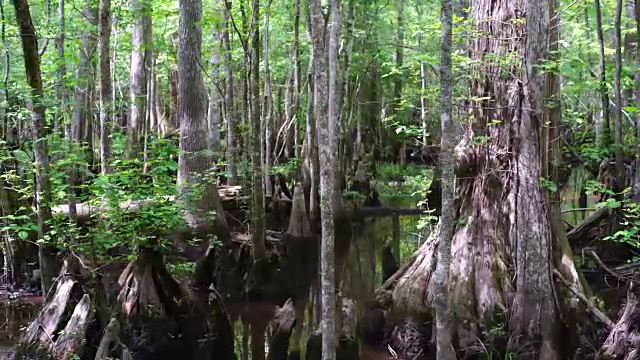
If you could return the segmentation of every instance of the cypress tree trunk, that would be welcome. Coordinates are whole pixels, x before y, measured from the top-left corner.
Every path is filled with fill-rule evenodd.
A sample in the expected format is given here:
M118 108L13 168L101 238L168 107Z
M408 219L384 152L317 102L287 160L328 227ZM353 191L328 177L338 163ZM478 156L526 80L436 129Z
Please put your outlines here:
M547 57L550 16L548 2L539 0L516 2L505 0L474 0L471 15L479 34L471 40L472 60L479 62L471 86L471 97L484 99L471 109L475 123L468 128L456 149L457 205L456 229L452 241L452 260L449 275L447 305L455 310L452 324L453 342L459 350L480 346L478 339L484 343L497 343L510 338L509 347L519 358L536 359L558 359L575 354L571 340L577 335L564 327L560 314L563 309L569 309L569 294L555 290L552 275L555 267L577 289L582 290L569 248L561 246L562 230L550 221L551 206L540 183L543 163L541 155L543 118L543 88L547 77L536 66ZM392 293L396 310L429 316L436 296L436 280L431 272L435 265L439 227L415 255L415 259L398 278ZM506 65L502 60L507 54L515 60ZM505 330L502 334L490 330L501 327ZM480 144L475 140L478 135L486 139Z

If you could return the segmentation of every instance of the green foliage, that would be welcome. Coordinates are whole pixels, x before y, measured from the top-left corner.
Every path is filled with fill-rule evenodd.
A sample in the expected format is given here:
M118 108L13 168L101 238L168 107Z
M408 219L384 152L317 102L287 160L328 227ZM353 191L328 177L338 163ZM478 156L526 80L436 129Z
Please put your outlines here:
M195 273L196 263L192 262L181 262L177 263L167 264L167 269L172 276L179 281L182 280L192 279Z
M625 200L623 209L624 215L624 220L621 225L623 225L623 229L619 230L603 239L605 241L612 241L626 244L636 249L640 249L640 204L638 204ZM623 203L613 200L615 201L605 203L607 204L605 205L613 208L621 207Z
M431 176L430 174L431 170L424 169L424 167L417 166L412 164L405 166L403 166L397 163L382 163L377 166L376 178L380 180L388 180L397 179L400 177L406 177Z
M540 183L541 187L548 190L548 191L553 193L557 191L558 189L558 187L556 183L547 179L543 178L540 178Z
M404 167L394 163L383 163L378 165L377 174L377 188L381 198L388 206L409 207L422 206L426 204L426 200L433 176L432 170L412 165ZM435 209L426 210L425 215L416 218L412 217L402 217L401 229L414 229L419 232L420 237L426 236L423 232L437 221L437 217L433 214ZM416 248L418 244L407 239L414 239L410 236L402 242L401 251L402 256L409 256Z
M297 158L291 158L285 163L280 165L276 165L271 168L271 174L279 174L283 175L287 178L293 178L300 170L301 160Z
M124 135L114 134L114 160L112 164L113 172L106 175L94 175L89 169L87 162L87 148L75 145L54 134L50 137L49 145L51 157L50 176L52 188L52 203L47 205L52 207L57 214L47 224L49 230L41 240L60 248L67 248L79 253L101 258L107 261L113 248L129 249L124 253L135 254L139 246L153 246L163 249L168 246L167 235L177 228L185 226L178 200L170 200L177 196L175 182L176 161L178 150L176 144L166 139L151 139L148 145L149 160L145 163L139 159L123 160ZM17 240L28 241L38 229L34 208L28 208L23 206L0 219L1 231L8 231ZM101 210L90 214L95 224L80 230L73 220L58 211L60 204L66 204L70 201L86 204L78 208L78 213L86 216L88 205ZM1 180L9 184L14 183L16 192L20 197L31 198L33 191L33 176L25 177L15 169L1 173ZM17 150L10 152L2 145L0 163L19 163L19 169L34 171L33 167L25 166L32 161L25 151ZM72 174L82 180L79 184L71 184L69 180ZM142 200L148 201L140 205L135 204ZM123 204L130 204L131 209Z

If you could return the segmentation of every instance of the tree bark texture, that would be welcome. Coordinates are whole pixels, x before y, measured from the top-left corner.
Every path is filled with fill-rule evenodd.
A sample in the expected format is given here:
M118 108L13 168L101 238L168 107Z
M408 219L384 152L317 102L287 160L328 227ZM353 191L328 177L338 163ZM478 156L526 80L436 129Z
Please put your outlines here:
M201 18L202 14L202 0L180 0L180 15L178 57L178 117L180 125L180 148L177 181L180 194L186 197L188 208L187 223L191 226L197 228L206 228L207 220L210 211L215 211L217 232L220 239L225 243L228 239L226 221L215 182L207 173L213 168L213 159L208 150L207 133L207 125L205 115L206 97L200 63L201 58L202 36Z
M99 11L99 61L100 83L99 99L100 103L100 145L101 171L103 175L109 172L109 161L111 149L111 138L112 118L113 114L112 107L112 90L111 75L110 52L111 16L111 0L100 0Z
M264 86L262 98L263 102L261 123L264 134L261 138L261 145L263 169L262 173L263 177L263 182L264 194L267 198L271 198L272 194L272 187L270 173L272 158L272 144L271 140L272 134L272 127L274 122L273 117L274 112L272 108L273 100L271 81L269 58L269 39L270 35L269 24L269 16L271 1L268 0L264 15L264 29L262 37L263 47L263 60L264 71L263 80Z
M38 225L38 237L43 240L48 231L48 222L51 218L51 184L49 176L49 157L46 137L49 131L45 123L45 105L43 101L43 91L40 64L40 59L36 33L32 21L27 0L16 0L14 3L16 20L20 31L27 81L31 89L28 106L32 123L32 134L34 157L37 169L36 178L36 201ZM52 279L55 275L55 262L52 256L52 249L47 244L40 244L39 249L39 258L41 271L42 291L46 294L50 287Z
M537 66L547 57L547 37L550 30L549 4L545 1L474 0L470 15L479 33L471 41L472 60L478 63L471 86L471 96L484 99L475 104L471 114L475 121L467 127L455 150L458 200L458 214L452 242L452 259L449 273L447 305L455 311L452 324L453 342L460 349L472 348L480 338L491 343L497 336L489 330L503 323L510 338L510 348L524 358L541 359L559 359L570 352L569 346L561 346L560 333L569 338L560 319L560 308L565 308L567 298L555 290L552 275L553 265L571 270L569 280L581 289L570 250L562 247L557 233L549 218L550 207L540 183L542 172L541 148L541 129L544 125L542 92L546 77ZM433 270L436 266L437 235L441 230L441 224L415 255L416 259L398 279L393 292L394 303L401 309L430 315L436 292ZM506 55L514 60L505 65L503 60ZM562 252L561 256L553 258L552 251ZM485 139L478 143L477 135Z
M77 77L72 117L70 126L67 130L67 138L77 145L88 145L87 139L87 135L90 131L91 122L88 120L91 113L90 98L91 86L92 66L91 62L94 54L96 41L94 29L92 26L91 30L87 30L81 34L81 43L80 54L77 67ZM89 21L93 25L97 25L97 10L88 0L84 0L83 14ZM81 180L74 179L75 185Z
M148 65L151 60L151 22L150 5L149 0L132 0L131 6L134 20L131 38L132 40L132 47L130 67L130 87L129 85L130 106L129 115L127 123L127 156L132 159L138 157L140 149L140 142L148 104L146 102L147 88L146 88L148 72L150 68Z
M599 81L599 91L601 98L601 107L602 114L601 125L596 124L596 127L602 127L599 145L605 147L610 144L610 122L609 99L609 95L606 80L606 69L604 47L604 37L602 25L602 17L600 0L594 0L594 4L596 21L596 32L598 41L599 59L598 79Z
M440 219L440 231L438 235L438 256L434 278L436 292L434 302L435 314L436 344L437 358L443 360L456 359L451 339L452 312L448 310L447 297L447 288L451 263L451 242L455 229L455 205L454 201L455 179L455 136L456 130L452 115L452 96L451 92L452 84L452 62L451 58L452 44L452 0L443 0L441 10L441 54L440 77L441 88L440 93L441 150L440 157L440 165L442 173L441 185L442 207Z
M398 117L397 115L402 114L402 102L403 76L402 68L404 59L404 16L405 0L397 0L395 3L397 16L396 33L395 66L398 73L394 76L393 103L393 112L396 116L395 120L401 123L403 119ZM406 165L406 146L405 142L401 140L402 144L400 147L400 152L399 156L401 165Z
M614 191L618 192L624 190L625 178L624 153L623 149L622 128L623 115L622 110L623 106L621 77L622 73L622 46L621 21L623 4L622 0L617 0L614 26L615 32L615 65L614 88L615 107L614 130L614 149L616 177L619 185Z
M336 360L337 335L336 322L336 295L334 207L335 193L334 153L333 149L336 145L335 130L336 122L339 114L338 64L337 59L340 19L339 5L337 0L331 0L331 21L330 30L325 27L326 20L320 1L314 0L309 3L313 52L314 96L314 116L315 121L320 164L320 213L322 237L321 242L321 278L322 360ZM329 53L327 58L325 29L329 30Z
M262 129L260 117L260 94L259 89L260 77L259 54L260 50L259 41L259 18L260 0L253 0L252 13L251 55L250 87L251 97L251 144L250 148L252 169L253 201L253 219L252 240L254 256L256 260L266 258L265 225L264 198L264 193L262 173L261 150L261 141Z
M220 61L220 32L216 23L212 32L212 43L214 44L211 56L210 64L211 66L211 75L212 83L209 97L208 116L207 115L208 121L209 147L211 151L216 158L220 155L220 128L222 121L222 113L223 97L220 86L221 86L219 71Z
M59 109L56 118L57 125L63 125L64 123L66 104L65 104L67 92L67 88L65 83L66 67L65 61L61 60L65 58L65 0L60 0L58 6L58 14L59 18L58 29L58 33L56 39L56 44L57 54L60 60L58 63L57 73L58 77L56 85L56 92L59 103Z
M293 87L292 91L293 95L292 108L292 117L298 118L297 117L300 99L301 83L301 72L299 31L300 33L300 0L295 0L294 28L293 51L294 70L293 75ZM298 145L299 135L298 125L300 121L295 121L294 130L294 156L299 159L300 155L300 146Z
M229 174L228 181L228 185L235 185L238 174L237 171L237 160L238 156L237 143L237 114L235 110L234 99L233 65L231 55L231 49L229 35L230 18L229 7L232 5L225 0L222 0L223 12L223 19L221 31L221 37L224 56L225 76L225 83L226 89L224 107L225 105L225 117L227 128L226 142L227 144L227 169Z
M636 159L634 162L635 169L635 177L633 186L634 200L635 202L640 203L640 160ZM635 16L637 36L637 44L640 44L640 0L635 0ZM636 107L640 109L640 71L635 71L635 87ZM637 153L640 153L640 115L636 113L636 137L638 144ZM636 46L636 64L637 68L640 68L640 46Z
M327 115L327 105L326 72L326 39L324 35L325 27L324 17L319 3L315 0L309 3L309 9L307 19L307 31L309 40L311 44L308 80L308 94L309 105L307 117L307 142L311 183L309 212L312 224L316 224L320 219L320 204L318 199L320 183L319 138L317 122L321 113Z

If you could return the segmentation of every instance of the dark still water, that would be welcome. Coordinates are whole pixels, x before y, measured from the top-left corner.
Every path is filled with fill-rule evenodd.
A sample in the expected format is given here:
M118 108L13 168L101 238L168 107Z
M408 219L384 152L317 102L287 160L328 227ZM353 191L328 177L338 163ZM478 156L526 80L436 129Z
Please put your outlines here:
M30 319L34 317L42 303L42 297L25 297L18 300L8 301L5 294L0 294L0 359L2 359L11 349L17 340L21 328L27 325Z

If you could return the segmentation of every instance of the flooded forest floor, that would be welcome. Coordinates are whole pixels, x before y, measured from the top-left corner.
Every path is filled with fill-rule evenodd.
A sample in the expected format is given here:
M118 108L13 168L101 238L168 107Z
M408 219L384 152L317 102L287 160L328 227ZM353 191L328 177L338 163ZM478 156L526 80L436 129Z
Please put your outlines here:
M366 219L360 225L361 231L354 233L348 253L343 274L341 292L344 297L355 301L357 317L362 317L377 288L385 282L385 252L391 250L394 257L398 260L396 266L402 266L427 238L434 224L432 216L396 216ZM429 187L432 174L431 169L412 167L397 170L397 166L381 166L379 176L376 180L376 188L383 206L391 208L415 208L427 197L425 192ZM43 302L43 296L21 297L10 301L7 290L0 289L0 358L4 358L16 342L20 332L36 314ZM255 345L250 343L251 335L247 325L257 322L268 322L272 318L274 309L279 305L266 302L239 302L234 298L223 302L233 322L235 339L235 353L242 359L249 359L250 348ZM619 290L616 285L594 290L595 294L603 300L609 311L610 316L615 315L624 292ZM367 360L388 359L392 358L389 349L366 346L362 346L360 350L361 358ZM589 212L578 213L568 212L562 217L569 226L576 226ZM569 189L563 199L563 209L577 208L575 195ZM307 307L305 322L318 323L313 301ZM313 330L305 325L303 339ZM589 207L598 201L596 197L589 197ZM312 292L310 298L318 295ZM218 289L221 293L226 289Z

